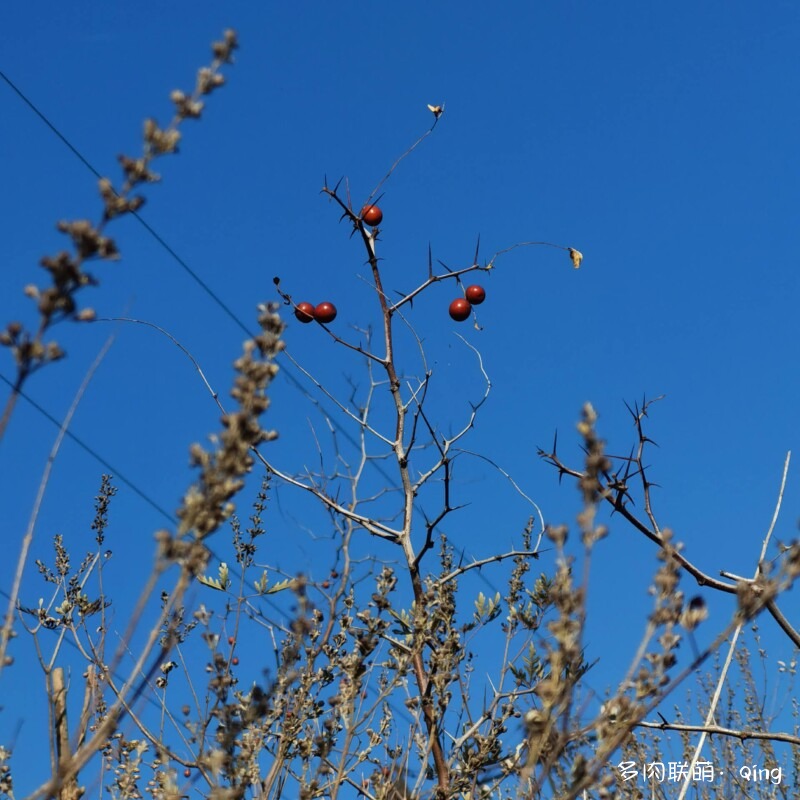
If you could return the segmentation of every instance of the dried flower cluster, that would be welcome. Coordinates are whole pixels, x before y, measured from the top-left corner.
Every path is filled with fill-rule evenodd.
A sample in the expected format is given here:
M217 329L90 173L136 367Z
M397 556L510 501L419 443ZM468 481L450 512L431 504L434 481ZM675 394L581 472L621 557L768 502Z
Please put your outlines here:
M223 84L225 80L218 70L226 63L231 63L233 51L238 47L235 31L227 30L222 41L213 44L214 61L199 71L194 91L188 98L180 92L173 92L176 112L170 124L163 131L152 118L145 121L143 155L136 159L121 154L119 158L125 174L124 184L117 190L107 177L100 180L98 186L104 208L101 219L96 223L86 220L60 221L56 228L71 239L72 252L63 250L55 255L42 257L41 266L50 273L50 286L42 287L31 284L25 287L25 295L38 302L39 322L35 331L27 329L21 322L12 321L0 333L0 344L10 348L17 367L17 375L14 388L0 422L0 439L5 430L18 393L29 376L43 366L63 358L66 353L55 340L45 341L46 333L54 323L65 318L77 321L93 321L96 315L92 308L79 309L77 295L82 288L98 285L97 279L85 269L86 262L96 259L117 261L119 254L115 241L104 234L107 223L114 218L139 211L144 202L143 196L131 194L141 183L160 180L149 168L157 156L176 152L180 134L179 127L187 119L199 117L203 106L201 99Z
M220 439L217 451L211 454L196 443L191 449L191 464L202 468L199 484L188 491L177 514L181 521L179 535L192 532L200 541L217 529L231 514L234 508L229 499L242 488L243 478L252 468L254 461L251 451L264 442L274 439L277 434L260 428L259 416L270 406L266 390L279 369L273 361L284 347L280 337L284 326L274 309L264 307L259 318L262 333L254 339L246 341L243 355L233 364L238 374L231 394L239 406L239 411L223 415L222 422L225 429Z

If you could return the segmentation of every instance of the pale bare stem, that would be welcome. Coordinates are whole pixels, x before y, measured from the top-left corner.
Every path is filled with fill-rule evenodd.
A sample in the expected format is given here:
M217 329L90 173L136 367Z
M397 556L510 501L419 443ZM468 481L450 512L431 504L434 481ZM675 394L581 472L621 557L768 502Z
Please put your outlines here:
M114 341L114 336L110 336L106 341L87 371L72 401L49 454L37 492L26 531L22 542L12 585L0 635L0 675L8 662L7 651L13 628L14 610L17 606L22 578L28 555L33 539L35 528L54 463L73 417L94 375Z
M170 340L190 361L199 375L210 395L215 401L222 412L226 413L224 408L219 400L219 394L213 389L206 376L200 364L188 349L175 337L168 331L162 327L149 321L145 320L123 317L116 318L98 318L93 321L97 323L106 322L118 322L129 323L149 327L155 330Z
M728 737L742 741L751 740L763 740L787 743L796 746L800 746L800 736L788 733L728 728L713 724L695 725L679 723L646 721L637 722L637 727L657 730L686 732L691 733L699 733L712 736L716 735Z
M460 335L456 334L464 343L470 349L475 353L486 387L483 395L477 403L470 403L471 411L468 419L463 428L450 438L443 438L440 446L435 430L425 414L421 403L417 403L417 413L426 424L432 440L439 452L440 457L437 462L426 471L421 473L413 485L413 490L415 494L437 472L444 467L449 459L449 452L453 445L466 435L474 426L475 420L480 409L488 399L491 389L491 382L484 368L480 352Z
M106 675L105 681L119 702L125 714L142 735L154 748L157 753L160 749L172 760L184 766L188 766L192 761L185 759L180 756L165 743L163 733L163 726L159 735L153 734L150 729L137 715L133 708L126 702L125 698L110 676ZM179 726L175 724L175 731L183 740L184 744L188 745L188 741L183 734ZM151 680L146 680L145 684L155 695L155 687ZM145 676L141 676L144 681Z
M731 638L726 656L706 715L705 726L711 726L714 720L724 684L732 661L739 637L745 623L744 618L736 627ZM762 572L762 567L771 538L780 513L789 467L791 455L789 450L785 459L777 500L772 519L762 544L761 552L756 565L753 580L758 579ZM701 734L692 757L689 769L690 775L700 757L708 734L704 729ZM687 793L690 783L687 775L687 779L683 783L677 800L683 800Z
M414 496L440 469L444 472L442 481L443 505L437 516L430 520L426 519L426 540L414 558L414 565L417 569L425 553L432 548L434 531L446 516L460 506L451 506L450 497L451 467L452 459L449 454L453 444L466 435L472 428L480 408L487 400L491 387L491 383L483 367L480 353L471 345L465 341L466 345L476 353L482 373L486 382L486 391L477 404L471 404L471 413L465 426L452 437L446 438L440 443L433 427L424 412L422 404L418 402L415 417L415 425L417 417L421 418L428 429L432 442L440 454L438 460L417 478L412 487Z
M432 424L427 418L422 406L420 405L416 409L415 416L421 419L427 428L433 445L439 453L439 458L424 472L420 472L418 477L413 486L415 492L417 492L438 472L450 461L448 442L445 440L440 443Z
M327 389L323 386L298 362L293 359L287 348L284 351L291 362L313 382L316 388L323 393L327 393ZM309 392L303 389L303 396L323 413L321 406L320 401ZM371 376L372 361L368 358L366 361ZM329 395L330 399L337 403L335 396ZM375 431L371 431L379 438L383 438ZM357 420L360 426L361 421Z
M574 251L571 247L544 241L527 241L525 242L520 242L497 251L489 261L489 265L493 265L496 259L500 256L520 248L539 246L549 247L569 252Z
M264 459L260 454L256 455L268 471L288 484L297 487L314 495L329 509L357 523L371 534L395 542L399 540L401 532L391 528L362 515L356 513L346 508L332 498L323 493L318 487L307 484L279 470Z
M395 312L404 305L411 302L416 296L425 290L434 283L452 279L457 280L463 275L476 271L489 271L494 265L483 266L474 264L467 267L455 270L448 270L447 272L435 275L431 275L420 285L417 288L406 294L399 300L390 306L391 311Z
M152 733L149 726L142 721L128 703L122 692L113 679L113 675L104 667L99 657L95 657L91 667L104 671L104 681L121 704L124 711L135 726L157 751L161 748L170 758L185 767L196 762L195 760L185 759L167 745L165 737L165 717L171 722L173 731L181 740L187 750L191 750L191 743L184 733L183 727L168 710L166 702L166 684L161 694L161 699L158 703L162 713L160 730L157 736ZM143 686L150 690L151 697L157 696L156 683L152 680L154 673L151 669L151 675L141 675ZM186 670L184 661L184 673L187 677L192 693L194 694L190 672ZM134 658L132 651L126 647L129 657ZM175 650L180 650L178 645Z
M339 764L329 760L326 761L327 766L332 770L336 772L336 777L332 779L330 787L331 795L331 800L337 800L339 790L342 784L346 784L351 787L357 790L360 796L364 796L368 800L375 800L373 795L364 787L362 782L354 779L349 773L355 770L357 764L349 767L346 773L343 768L345 759L345 754L343 751Z
M376 389L381 383L376 381L372 371L372 362L367 360L366 364L369 381L369 385L363 405L358 409L359 427L360 462L357 472L353 477L352 492L353 490L352 508L356 509L358 483L370 459L367 450L367 444L366 435L367 431L372 432L372 428L369 424L369 418ZM386 491L392 491L391 487L386 487Z
M317 450L320 468L320 476L324 476L324 459L318 436L311 420L307 420L309 428ZM306 477L311 481L313 481L313 474L306 467ZM328 418L326 416L325 421L330 425Z
M382 186L390 177L396 169L402 160L415 150L417 146L423 142L428 136L432 134L439 120L439 116L435 116L434 122L430 128L402 154L394 162L384 177L380 180L367 199L367 203L370 203L377 194Z
M417 411L428 429L435 447L439 452L439 460L426 472L422 474L414 484L415 493L439 471L443 470L442 485L442 508L434 519L425 518L426 535L425 540L416 555L414 562L415 569L419 569L422 558L433 546L433 540L435 529L449 513L457 508L450 505L450 488L451 466L452 460L449 455L449 446L446 440L440 445L432 426L420 406Z
M378 524L372 525L368 518L345 509L328 497L316 486L309 485L289 476L267 462L263 455L257 450L253 449L252 453L264 466L268 471L290 484L314 494L331 509L359 523L371 533L392 540L396 540L399 534L392 529ZM190 359L203 380L206 387L214 400L223 413L227 413L219 399L219 395L208 383L198 362L182 344L164 329L151 323L135 320L128 320L152 327L167 337ZM332 395L326 392L342 411L364 426L378 438L388 444L392 443L354 415ZM295 361L291 359L293 363L305 373L318 387L323 388L314 378Z
M763 541L761 550L754 579L762 572L762 564L766 557L766 553L779 516L786 484L791 456L791 451L788 451L785 460L778 497L771 522Z
M641 664L643 659L658 628L652 621L648 621L646 627L639 644L637 651L632 659L625 677L620 685L622 692L627 691L630 687L634 686L634 674L636 670Z
M425 379L421 381L415 389L409 381L406 381L406 387L409 391L409 396L404 406L407 413L412 405L412 403L415 407L414 416L411 433L409 440L409 451L413 450L416 440L416 436L417 422L420 415L420 410L424 405L430 382L431 375L426 375Z
M318 322L316 323L327 333L330 338L338 344L375 362L382 365L384 364L384 359L367 350L360 345L349 342L334 332L325 324Z
M381 704L380 695L369 710L359 709L352 723L344 727L344 738L339 747L341 755L336 777L330 782L337 788L347 777L355 765L347 763L352 759L352 754L360 749L358 745L359 733L359 728L366 727L369 721ZM364 755L372 749L368 744L362 751ZM336 795L335 787L332 793L332 800Z
M363 417L353 412L334 395L318 380L298 362L296 361L286 349L284 353L294 366L298 369L313 383L315 387L336 405L336 407L357 424L367 430L378 439L387 445L391 445L393 441L366 423Z
M475 420L480 409L488 399L492 386L490 379L484 367L481 353L460 334L456 334L469 349L473 351L477 359L480 371L485 383L485 390L483 395L477 403L471 405L471 413L468 421L460 432L446 441L448 447L462 438L474 427Z
M507 479L517 493L535 509L539 523L539 532L536 544L532 552L537 553L545 530L545 523L542 511L539 506L530 496L525 493L509 473L488 457L480 453L462 448L460 448L460 452L481 460L489 464L503 476Z
M537 559L539 558L539 553L538 549L530 550L518 550L514 549L506 552L492 555L482 559L475 559L468 564L462 565L436 580L436 584L439 585L455 580L462 575L475 569L480 570L485 566L518 557Z
M521 688L504 692L503 687L513 661L511 654L511 644L517 632L515 624L509 624L506 629L499 685L496 687L489 681L493 694L491 700L485 707L479 718L473 721L470 715L470 724L458 738L452 736L454 756L488 723L496 719L498 710L502 703L506 708L501 716L503 724L513 715L511 706L515 712L518 703L522 698L534 696L535 688ZM462 684L463 707L469 715L469 700L470 692L463 682L463 674L459 673L459 678ZM498 763L508 757L501 753L498 757Z
M411 532L414 495L408 469L408 453L405 443L405 421L406 413L400 391L400 381L395 368L392 322L393 317L382 284L378 260L375 249L375 236L340 198L337 194L326 187L324 191L336 201L343 209L361 235L367 253L382 314L385 351L385 356L378 360L386 371L390 390L395 406L395 436L392 446L398 466L404 498L402 535L399 540L409 565L415 564ZM412 579L415 595L421 594L422 590L418 575L414 569ZM439 768L444 771L444 764L439 752ZM445 780L444 772L440 772L440 779Z
M432 372L428 365L427 359L422 340L409 320L404 316L402 312L396 311L394 313L404 324L413 337L416 343L422 369L422 373L425 377L426 381L430 379Z
M89 663L85 675L84 699L79 721L77 728L77 745L79 748L84 745L89 729L93 705L96 697L99 692L97 681L97 671L94 663Z
M54 617L50 613L60 596L63 587L59 586L53 590L52 596L47 604L42 604L36 609L23 607L18 604L18 612L20 616L20 621L26 632L34 637L38 660L43 672L48 675L54 664L67 633L66 625L62 625L63 617ZM41 630L51 630L58 627L59 631L56 642L53 646L50 658L46 658L38 638ZM25 623L23 612L34 616L39 622L30 629Z

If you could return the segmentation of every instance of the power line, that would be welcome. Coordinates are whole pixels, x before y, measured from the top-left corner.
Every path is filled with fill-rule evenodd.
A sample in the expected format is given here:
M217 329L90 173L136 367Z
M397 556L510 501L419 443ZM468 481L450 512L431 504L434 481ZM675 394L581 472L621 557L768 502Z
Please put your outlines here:
M33 103L8 77L1 69L0 76L18 96L46 125L68 148L99 180L102 176L100 174L49 120Z
M177 519L148 495L118 469L111 464L89 445L67 428L63 433L107 469L118 479L155 510L161 514L173 524L177 524ZM61 429L61 423L31 397L18 388L17 393L32 406L43 416L57 427ZM0 373L0 379L13 389L14 383Z

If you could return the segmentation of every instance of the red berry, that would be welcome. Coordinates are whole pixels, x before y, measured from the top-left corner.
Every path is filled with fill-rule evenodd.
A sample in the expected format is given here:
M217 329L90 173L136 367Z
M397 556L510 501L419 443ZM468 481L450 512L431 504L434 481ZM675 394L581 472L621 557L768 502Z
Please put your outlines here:
M477 305L483 303L486 297L485 289L479 285L469 285L465 291L465 295L468 302L472 305Z
M186 768L183 773L184 777L187 778L191 777L191 770L187 768Z
M232 665L234 666L238 666L239 662L239 658L237 657L233 657L231 661Z
M295 309L295 316L301 323L311 323L314 319L315 309L312 303L306 302L300 302Z
M456 321L464 321L470 316L471 310L471 306L467 299L461 297L452 301L449 307L449 313L452 319Z
M361 211L361 218L367 225L376 226L382 222L383 216L382 212L378 206L372 205L365 205Z
M337 309L331 302L321 302L314 310L314 318L318 321L326 324L331 322L337 317Z
M228 640L228 644L232 646L235 642L235 638L233 636L229 636L227 642Z

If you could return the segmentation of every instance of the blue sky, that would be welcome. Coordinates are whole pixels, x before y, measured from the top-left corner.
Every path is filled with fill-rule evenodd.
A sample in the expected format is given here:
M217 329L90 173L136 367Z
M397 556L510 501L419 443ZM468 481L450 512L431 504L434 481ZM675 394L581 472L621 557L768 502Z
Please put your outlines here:
M188 87L224 27L237 28L242 46L224 89L210 98L203 121L186 125L180 155L157 163L163 182L148 188L143 216L240 319L253 327L256 303L275 299L272 276L297 299L332 300L338 307L337 332L379 324L360 247L319 189L345 175L358 206L395 161L432 123L426 103L447 104L435 133L404 161L384 187L381 253L388 287L408 291L425 279L428 248L452 269L470 264L479 234L482 260L519 241L544 240L581 249L586 259L578 272L558 249L526 248L504 255L483 281L488 297L479 310L480 331L448 319L453 285L434 286L409 312L435 371L430 407L443 431L458 426L483 391L474 356L454 334L480 349L494 388L468 444L507 469L552 522L573 521L579 495L535 457L559 429L562 454L580 463L574 424L587 399L601 412L600 429L613 453L627 452L634 437L623 401L667 395L651 412L652 476L659 483L656 511L703 570L751 574L773 510L786 451L797 448L798 233L797 58L800 10L795 3L505 3L500 11L474 2L359 5L176 3L54 5L46 14L20 4L0 10L3 71L101 173L118 178L117 153L138 154L143 118L169 119L171 89ZM108 333L118 336L76 414L72 430L163 507L173 512L190 479L187 446L217 430L219 414L189 362L160 335L139 325L57 328L70 358L29 381L29 394L60 419ZM37 260L65 245L53 226L58 219L94 218L100 210L93 176L6 84L0 81L0 158L3 170L0 321L29 314L20 289L40 277ZM124 220L111 229L124 259L93 267L102 284L83 298L104 317L132 316L163 326L194 354L217 391L225 395L244 334L134 220ZM601 692L631 656L648 607L645 582L656 566L653 547L616 519L597 558L587 646L604 655L595 680ZM530 509L484 462L462 460L455 486L471 507L443 525L452 541L477 557L515 539ZM55 430L23 402L0 448L5 539L13 544L25 527ZM39 520L33 556L42 557L58 531L86 550L101 465L68 442L59 455ZM286 571L326 572L308 532L328 534L305 498L281 488L271 508L269 563ZM269 452L288 472L314 462L323 420L284 377L276 383L267 423L282 435ZM163 517L122 486L112 509L113 546L123 587L135 564L146 568ZM313 327L290 322L285 338L294 357L345 397L350 378L364 385L363 365ZM793 465L776 536L793 538L800 494ZM770 663L789 651L765 620ZM726 599L712 604L714 631L733 609ZM0 577L7 588L17 553L12 544ZM5 730L14 729L14 704L6 699ZM387 558L384 546L367 540L363 549ZM408 349L408 374L420 368ZM783 601L790 617L796 595ZM6 355L1 374L13 374Z

